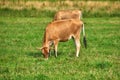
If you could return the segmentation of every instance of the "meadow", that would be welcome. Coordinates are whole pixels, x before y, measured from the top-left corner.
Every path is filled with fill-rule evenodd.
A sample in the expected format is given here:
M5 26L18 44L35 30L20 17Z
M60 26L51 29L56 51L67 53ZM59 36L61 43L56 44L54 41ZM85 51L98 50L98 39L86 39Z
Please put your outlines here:
M95 16L94 17L95 14L90 12L89 16L86 15L88 14L83 15L83 20L85 24L86 35L87 39L87 49L85 49L83 43L82 38L83 40L82 32L81 35L81 49L79 57L75 57L75 46L73 40L70 40L66 42L63 42L59 43L58 48L58 56L56 59L53 52L52 53L48 60L44 60L42 53L35 48L37 47L41 47L44 33L44 31L48 23L52 21L55 11L49 10L45 10L27 9L17 10L6 8L0 8L0 80L120 80L120 16L119 12L115 14L114 12L107 15L102 15L105 13L97 13L101 15Z

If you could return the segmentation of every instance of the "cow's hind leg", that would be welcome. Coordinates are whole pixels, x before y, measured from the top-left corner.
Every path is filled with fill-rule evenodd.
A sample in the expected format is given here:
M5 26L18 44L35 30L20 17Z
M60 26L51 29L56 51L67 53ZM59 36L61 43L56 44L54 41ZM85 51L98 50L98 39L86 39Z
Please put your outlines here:
M73 39L75 40L76 50L76 57L80 56L79 55L80 49L80 43L79 39Z

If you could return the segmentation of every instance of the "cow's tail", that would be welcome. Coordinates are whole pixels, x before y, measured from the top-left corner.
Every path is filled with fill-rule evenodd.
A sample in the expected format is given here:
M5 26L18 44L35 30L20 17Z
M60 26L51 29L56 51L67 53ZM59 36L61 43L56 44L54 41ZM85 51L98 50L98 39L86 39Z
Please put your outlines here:
M83 42L86 49L87 47L87 43L85 33L84 23L83 25L83 29L82 27L83 31Z
M81 10L79 16L80 14L80 20L82 20L83 16Z

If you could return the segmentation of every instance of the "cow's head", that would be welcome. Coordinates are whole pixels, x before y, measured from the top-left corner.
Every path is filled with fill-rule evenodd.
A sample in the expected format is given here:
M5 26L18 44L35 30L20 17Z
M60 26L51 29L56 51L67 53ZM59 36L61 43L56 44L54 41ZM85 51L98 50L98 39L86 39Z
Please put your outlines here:
M48 58L49 54L49 47L42 47L40 48L36 48L40 50L41 50L44 57L47 58Z

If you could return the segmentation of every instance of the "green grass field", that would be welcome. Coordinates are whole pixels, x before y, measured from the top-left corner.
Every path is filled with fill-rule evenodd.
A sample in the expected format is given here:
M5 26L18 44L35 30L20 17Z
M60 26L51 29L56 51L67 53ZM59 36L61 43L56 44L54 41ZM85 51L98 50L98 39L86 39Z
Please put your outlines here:
M54 54L52 51L52 55L46 62L43 57L42 53L40 51L36 50L36 47L41 47L42 45L42 39L44 34L44 30L47 24L52 21L52 17L0 17L0 80L120 80L120 18L118 17L113 17L91 18L83 18L85 25L87 40L87 42L88 46L86 50L82 42L82 33L81 36L81 48L80 55L77 59L75 56L75 48L73 40L67 41L69 42L59 43L58 48L58 57L56 58L55 59Z
M0 3L0 80L120 80L120 4L119 6L120 1L108 0L110 1L85 1L72 0L67 1L55 0L19 0L1 0ZM75 55L75 46L73 40L68 40L70 41L62 43L64 42L59 43L58 48L58 56L56 59L52 50L52 56L47 60L44 59L42 53L35 48L37 47L41 47L44 33L44 31L48 23L52 21L54 15L58 10L62 10L63 9L78 9L82 10L83 14L83 22L85 23L85 27L87 40L87 45L88 43L87 49L84 48L83 41L83 37L81 32L81 47L80 56L77 58Z

